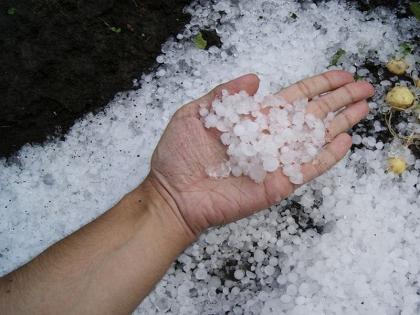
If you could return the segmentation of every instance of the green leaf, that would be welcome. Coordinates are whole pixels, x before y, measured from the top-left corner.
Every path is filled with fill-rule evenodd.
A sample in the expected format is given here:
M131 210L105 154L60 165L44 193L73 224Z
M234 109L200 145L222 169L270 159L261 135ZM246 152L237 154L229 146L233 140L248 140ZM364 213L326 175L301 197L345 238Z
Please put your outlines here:
M119 28L115 27L111 27L110 29L112 32L119 33L121 32L121 28L117 27Z
M8 9L7 14L12 16L16 14L17 11L16 8L12 7Z
M207 41L203 38L203 36L201 32L200 32L194 37L193 41L195 45L198 49L205 49L207 45Z
M412 45L410 43L406 42L405 42L400 45L400 50L402 54L404 57L412 53L414 49Z
M332 57L331 59L330 66L337 66L338 63L342 56L343 57L346 53L346 51L340 48Z
M415 17L419 20L420 20L420 2L411 2L410 5L410 9Z

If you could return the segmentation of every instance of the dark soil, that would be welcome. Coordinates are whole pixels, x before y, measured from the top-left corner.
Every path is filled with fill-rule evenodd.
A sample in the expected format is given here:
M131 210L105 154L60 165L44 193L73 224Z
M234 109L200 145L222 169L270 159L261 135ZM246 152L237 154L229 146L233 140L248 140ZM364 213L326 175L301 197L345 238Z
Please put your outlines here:
M202 29L201 32L203 38L206 42L206 46L205 48L206 50L213 46L215 46L219 48L222 46L222 43L220 38L216 31L211 29Z
M369 11L376 8L377 7L382 6L387 7L392 9L396 9L396 15L401 18L413 15L409 8L410 2L410 0L347 0L349 3L353 2L357 3L358 8L363 11Z
M0 4L0 72L0 156L9 156L18 150L25 143L38 143L44 141L49 135L63 135L76 120L88 112L100 110L114 96L116 92L132 88L132 80L151 68L163 42L170 36L179 32L190 18L181 10L190 0L119 0L2 0Z

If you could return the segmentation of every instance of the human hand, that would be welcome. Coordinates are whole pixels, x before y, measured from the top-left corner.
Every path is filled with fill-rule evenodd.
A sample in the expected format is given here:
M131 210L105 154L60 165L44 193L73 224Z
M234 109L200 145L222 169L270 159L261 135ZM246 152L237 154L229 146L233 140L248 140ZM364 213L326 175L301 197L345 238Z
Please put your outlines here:
M200 103L210 106L213 100L221 95L223 89L233 94L243 90L252 96L258 90L259 80L256 75L249 74L218 86L206 95L180 108L174 115L162 137L152 157L151 169L148 179L159 192L164 195L172 211L183 221L188 232L196 236L210 226L228 223L250 215L273 204L290 195L297 187L279 169L272 173L268 173L263 183L259 184L244 176L238 177L231 176L220 179L210 178L206 172L206 167L222 162L226 157L226 147L221 143L219 131L205 128L198 113ZM329 127L327 137L330 141L313 161L301 166L305 183L322 174L343 158L351 146L351 137L345 132L368 114L368 106L366 99L374 94L373 86L366 82L354 82L351 74L344 71L331 71L300 81L277 93L289 102L303 98L310 99L307 111L322 119L330 112L342 111L334 118ZM320 98L313 98L321 94Z

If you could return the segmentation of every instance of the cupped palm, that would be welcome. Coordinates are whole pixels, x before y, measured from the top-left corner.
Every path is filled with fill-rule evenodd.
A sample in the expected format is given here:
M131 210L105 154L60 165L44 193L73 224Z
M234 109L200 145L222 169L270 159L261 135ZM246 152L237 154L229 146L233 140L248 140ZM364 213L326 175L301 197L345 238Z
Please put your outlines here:
M226 148L220 141L218 131L205 128L198 113L200 103L211 107L211 102L225 90L232 94L244 90L251 95L255 94L259 85L259 78L251 73L218 86L206 95L184 106L178 110L170 122L155 151L152 158L150 177L160 186L168 192L181 216L191 231L196 235L210 226L227 223L244 217L270 206L291 194L296 187L279 169L267 175L263 183L259 184L244 176L238 177L231 176L219 179L210 178L206 171L207 166L219 164L226 159ZM290 102L305 97L310 99L308 110L320 118L325 117L330 111L339 112L330 125L327 136L330 140L314 161L302 166L303 175L306 182L323 173L344 157L351 145L351 138L345 131L363 118L369 112L366 98L373 95L373 87L365 82L354 82L351 74L344 71L330 71L320 75L303 80L279 92L280 95Z

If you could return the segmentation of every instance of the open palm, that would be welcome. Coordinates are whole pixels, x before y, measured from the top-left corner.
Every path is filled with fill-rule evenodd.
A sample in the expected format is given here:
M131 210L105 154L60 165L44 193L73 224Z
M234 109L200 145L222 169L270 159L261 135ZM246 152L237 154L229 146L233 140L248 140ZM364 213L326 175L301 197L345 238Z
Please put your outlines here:
M199 106L204 103L210 106L213 100L221 95L223 89L232 94L244 90L251 96L258 90L259 78L251 73L218 86L206 95L184 106L174 115L162 137L152 157L150 178L170 195L180 215L193 233L197 235L210 226L226 223L245 217L259 210L266 208L291 194L296 188L281 171L281 169L267 175L263 183L257 184L247 177L229 177L221 179L209 178L206 172L207 167L221 162L226 159L226 148L220 141L218 131L205 129L198 113ZM351 74L344 71L331 71L300 81L277 93L290 102L304 97L311 99L307 110L322 119L330 112L341 111L330 124L327 137L330 141L314 161L302 166L302 171L306 182L322 174L336 163L344 156L351 146L351 138L345 131L362 119L368 112L367 98L374 94L373 86L365 82L354 82Z

